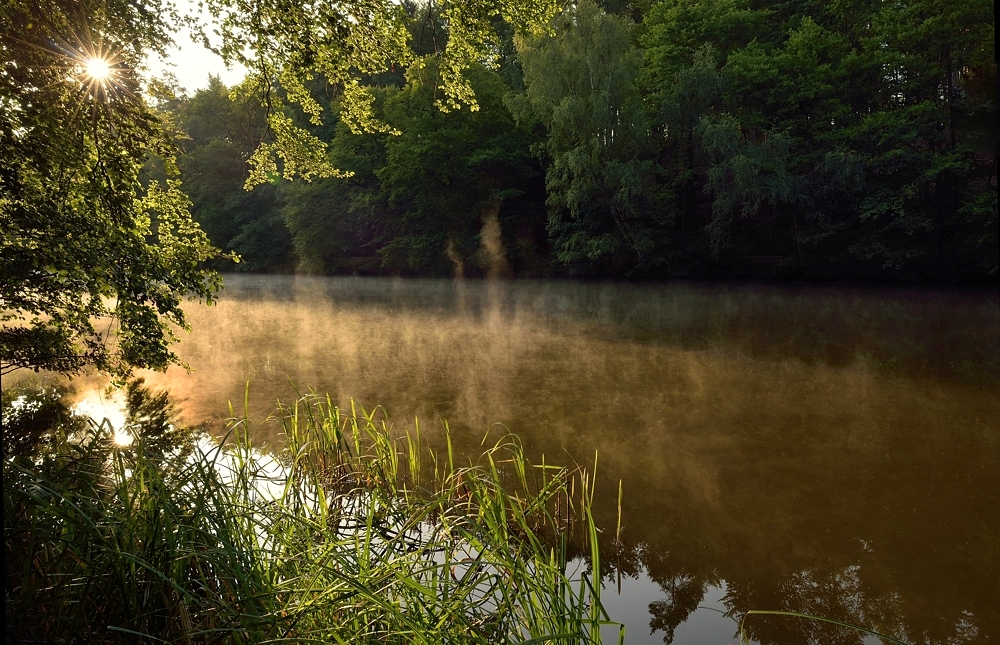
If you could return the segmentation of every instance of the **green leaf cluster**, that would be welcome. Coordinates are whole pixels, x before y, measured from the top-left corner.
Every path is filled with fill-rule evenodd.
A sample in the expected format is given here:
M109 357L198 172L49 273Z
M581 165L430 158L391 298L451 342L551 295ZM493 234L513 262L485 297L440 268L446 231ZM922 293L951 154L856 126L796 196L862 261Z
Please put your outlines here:
M74 372L91 365L122 379L134 366L161 369L178 360L169 347L175 330L187 327L181 303L189 295L209 302L221 284L218 276L203 267L219 254L188 214L189 201L176 179L151 180L143 171L150 154L159 157L167 170L176 174L168 128L143 98L137 69L148 50L162 48L168 41L167 7L157 2L140 7L128 2L8 2L0 12L0 182L0 350L4 373L19 367ZM85 70L88 59L102 57L112 65L108 79L91 79Z

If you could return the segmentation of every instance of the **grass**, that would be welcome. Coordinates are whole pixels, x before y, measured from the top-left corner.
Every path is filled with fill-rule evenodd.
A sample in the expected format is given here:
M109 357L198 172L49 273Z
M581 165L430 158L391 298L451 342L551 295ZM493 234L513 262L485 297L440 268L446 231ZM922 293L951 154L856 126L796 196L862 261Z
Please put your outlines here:
M457 465L448 439L446 456L429 451L417 427L399 436L382 418L359 409L341 410L326 397L307 395L278 411L286 439L278 453L269 456L255 449L246 417L233 419L222 443L180 431L163 412L170 404L137 387L129 396L134 444L116 447L109 424L86 423L63 410L45 417L46 431L34 431L32 443L14 442L17 420L44 407L11 409L11 396L4 392L4 506L6 635L8 642L368 643L599 643L601 626L611 623L601 605L597 534L590 511L592 500L591 472L530 463L511 434L485 448L476 464ZM588 570L572 571L567 557L570 528L582 532L592 559Z
M815 622L830 624L856 632L879 638L884 643L891 643L895 645L909 645L905 642L868 628L828 618L799 612L772 610L749 610L743 613L742 617L738 622L739 627L740 645L748 645L751 641L747 633L745 626L747 618L754 615L761 615L778 616L803 619Z

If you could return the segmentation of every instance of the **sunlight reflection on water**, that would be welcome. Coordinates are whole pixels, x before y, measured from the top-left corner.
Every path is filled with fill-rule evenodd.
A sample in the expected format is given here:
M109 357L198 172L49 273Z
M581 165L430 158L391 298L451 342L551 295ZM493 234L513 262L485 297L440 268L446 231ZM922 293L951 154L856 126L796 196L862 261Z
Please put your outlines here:
M91 389L79 395L71 410L75 414L88 417L99 423L106 421L113 431L112 439L118 446L130 446L136 438L126 430L126 403L124 393L120 391L114 391L108 397L101 390Z

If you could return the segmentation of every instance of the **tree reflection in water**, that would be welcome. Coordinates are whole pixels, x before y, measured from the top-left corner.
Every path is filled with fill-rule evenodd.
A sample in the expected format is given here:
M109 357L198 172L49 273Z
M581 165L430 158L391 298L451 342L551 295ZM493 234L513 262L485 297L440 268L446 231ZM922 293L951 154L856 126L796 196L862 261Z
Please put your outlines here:
M786 459L798 464L778 477L769 472L779 466L764 458L732 460L727 450L713 456L721 490L712 505L679 485L654 497L626 496L623 510L624 544L607 550L608 583L619 573L631 577L643 572L661 588L663 596L650 602L650 626L670 644L678 627L703 603L707 588L725 583L724 607L737 618L750 609L774 609L813 614L867 627L910 643L988 643L1000 628L1000 571L998 553L1000 482L995 434L956 431L953 435L907 440L910 430L901 427L895 432L880 431L879 440L843 446L835 452L820 450L819 441L785 447ZM865 634L827 624L785 617L754 616L746 621L747 635L758 643L808 643L861 644ZM642 476L642 468L614 469L606 458L604 474L610 478L623 475L625 490L654 490L654 481ZM756 440L744 437L743 454L754 455ZM616 512L605 497L603 524Z
M652 617L650 624L651 631L662 631L664 643L671 643L674 638L674 630L696 610L704 598L707 585L705 581L689 576L678 576L668 580L656 580L667 596L665 600L657 600L649 603L649 610Z

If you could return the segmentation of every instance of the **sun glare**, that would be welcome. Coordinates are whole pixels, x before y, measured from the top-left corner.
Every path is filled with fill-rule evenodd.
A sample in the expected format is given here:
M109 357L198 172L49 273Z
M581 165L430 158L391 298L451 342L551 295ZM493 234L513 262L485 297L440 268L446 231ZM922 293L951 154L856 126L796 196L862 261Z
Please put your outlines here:
M124 447L132 444L135 438L126 428L127 414L127 405L123 394L119 392L110 397L104 396L98 391L90 391L74 405L72 409L75 414L90 418L102 426L107 426L111 432L111 438L115 445Z
M95 57L87 60L85 65L87 75L97 82L102 82L109 78L112 73L112 69L108 61L103 58Z
M130 434L121 430L116 430L113 435L113 442L120 447L125 447L131 445L134 441L134 437Z

